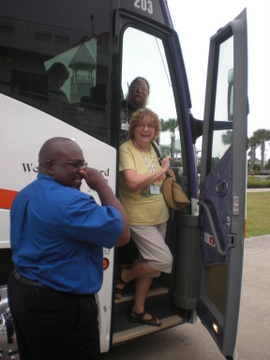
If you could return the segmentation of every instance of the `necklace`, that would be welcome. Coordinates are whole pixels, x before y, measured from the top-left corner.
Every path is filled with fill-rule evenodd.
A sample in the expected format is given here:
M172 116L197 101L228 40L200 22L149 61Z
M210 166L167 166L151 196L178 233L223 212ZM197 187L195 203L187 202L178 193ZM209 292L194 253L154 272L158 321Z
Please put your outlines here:
M142 156L150 172L154 173L155 171L153 163L153 160L151 150L151 146L149 145L150 146L150 150L151 166L150 165L145 155L142 151L134 139L133 141L136 146L141 153ZM159 195L161 194L161 190L160 185L156 185L156 184L155 180L153 183L149 185L149 193L152 195Z
M141 153L144 159L145 163L146 163L148 168L150 172L155 172L155 170L153 164L153 160L151 152L151 147L149 144L150 148L150 152L151 166L150 165L142 150L141 150L139 146L136 142L137 141L133 140L134 142L134 143L138 149Z

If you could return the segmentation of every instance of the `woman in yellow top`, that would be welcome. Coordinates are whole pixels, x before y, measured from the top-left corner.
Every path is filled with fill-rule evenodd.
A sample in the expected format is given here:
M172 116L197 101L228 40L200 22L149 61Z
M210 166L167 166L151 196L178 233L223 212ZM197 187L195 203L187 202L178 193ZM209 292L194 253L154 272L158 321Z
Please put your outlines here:
M165 242L166 227L169 216L169 211L162 194L162 183L165 178L165 174L168 170L170 165L171 157L167 156L162 160L160 166L155 150L151 144L159 135L161 127L160 121L157 115L149 109L144 108L134 112L131 119L129 128L130 140L121 145L120 150L120 190L119 188L120 199L127 213L131 231L131 235L143 260L129 268L122 270L118 277L116 288L116 298L121 298L124 287L132 280L136 279L135 292L135 299L130 316L130 320L134 322L140 322L155 326L159 326L162 324L161 320L146 312L144 306L153 278L159 276L161 272L170 273L173 259L170 251Z

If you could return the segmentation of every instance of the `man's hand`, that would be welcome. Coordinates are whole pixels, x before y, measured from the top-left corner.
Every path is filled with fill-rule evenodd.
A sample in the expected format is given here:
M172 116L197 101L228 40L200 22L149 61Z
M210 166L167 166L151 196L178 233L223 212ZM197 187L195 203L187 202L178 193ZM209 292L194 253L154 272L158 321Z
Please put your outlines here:
M84 169L79 171L79 172L86 182L89 187L90 188L95 191L99 192L105 186L109 186L104 178L104 177L98 170L91 168L88 167Z
M102 174L98 170L88 167L79 171L81 175L84 179L89 187L97 192L99 196L102 206L111 206L115 208L120 214L123 222L123 229L121 234L117 242L116 246L120 246L124 245L129 241L130 237L130 233L128 219L125 211L122 205L118 199L117 199L109 185L107 183Z

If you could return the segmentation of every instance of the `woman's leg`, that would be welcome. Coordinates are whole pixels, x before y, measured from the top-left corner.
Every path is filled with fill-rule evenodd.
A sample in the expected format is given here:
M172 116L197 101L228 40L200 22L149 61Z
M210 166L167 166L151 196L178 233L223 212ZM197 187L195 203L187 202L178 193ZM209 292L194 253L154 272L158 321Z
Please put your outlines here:
M145 310L144 307L147 296L152 283L153 278L151 277L141 277L136 279L135 292L135 296L134 303L132 309L132 311L138 314L142 313Z
M124 269L122 272L121 277L126 283L135 279L136 279L135 290L135 297L133 305L132 310L135 314L142 314L145 310L145 302L150 288L153 280L153 276L159 274L159 271L154 269L145 261L139 263L128 269ZM142 319L143 321L147 321L152 319L152 315L146 312ZM163 323L158 319L154 319L157 325Z
M157 226L143 227L137 227L131 226L131 233L134 241L141 255L144 260L142 262L135 264L132 268L125 269L121 272L120 277L123 282L118 283L117 288L121 290L125 287L126 283L136 279L135 294L135 300L131 311L136 314L141 314L145 311L144 307L147 296L152 283L152 278L159 275L160 271L169 272L171 271L172 261L172 256L168 247L165 243L166 223ZM152 315L147 313L142 318L143 321L147 321L152 319ZM160 319L155 319L155 324L161 324Z
M136 264L130 268L126 269L123 269L121 273L119 275L120 278L116 286L118 293L116 293L116 298L120 299L122 296L121 291L125 288L126 284L135 279L145 277L151 277L159 275L159 271L154 269L150 266L149 265L147 261L143 261L141 262Z
M145 303L148 293L149 290L151 286L153 279L152 277L140 277L142 278L137 278L136 282L135 291L135 296L134 303L132 308L132 312L136 314L142 314L145 310ZM143 321L146 322L152 320L153 318L152 314L146 312L142 318ZM161 325L162 321L158 318L154 318L154 323L157 325Z

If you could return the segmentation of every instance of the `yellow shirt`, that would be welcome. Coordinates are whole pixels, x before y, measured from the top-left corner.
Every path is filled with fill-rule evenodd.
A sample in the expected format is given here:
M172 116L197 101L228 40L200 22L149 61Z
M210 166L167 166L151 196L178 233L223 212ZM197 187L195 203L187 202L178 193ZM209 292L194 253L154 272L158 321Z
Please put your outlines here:
M167 221L169 217L169 211L162 194L162 191L157 195L150 194L149 187L145 189L132 190L126 186L120 175L120 185L119 192L120 200L126 211L130 225L141 226L157 225ZM132 141L130 140L122 144L120 148L120 158L119 171L121 172L125 170L134 170L138 174L143 174L152 172L151 159L152 158L153 167L155 171L159 170L160 166L155 151L151 145L151 151L142 154L140 150L133 146ZM162 183L164 179L164 176L162 176L151 185L159 186L161 191Z

